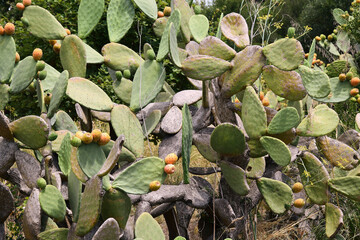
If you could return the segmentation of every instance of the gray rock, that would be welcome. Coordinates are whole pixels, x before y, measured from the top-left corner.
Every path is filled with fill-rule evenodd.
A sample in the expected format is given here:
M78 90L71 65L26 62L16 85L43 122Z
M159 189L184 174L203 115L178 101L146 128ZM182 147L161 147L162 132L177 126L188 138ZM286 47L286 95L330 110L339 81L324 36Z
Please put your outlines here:
M11 193L9 188L4 184L1 181L0 183L0 223L5 222L5 221L14 209L15 207L14 203L14 199Z
M171 134L175 134L180 131L180 130L182 126L182 113L180 109L178 107L174 106L173 106L167 113L161 122L161 129L166 133Z
M31 240L37 240L37 235L40 233L41 229L41 209L39 199L39 190L35 188L34 188L28 200L24 211L23 220L23 229L26 239Z
M188 105L194 104L202 98L202 91L198 90L186 90L178 92L174 95L173 100L174 105L177 106L182 107L185 103Z
M26 185L31 188L35 188L37 179L41 176L41 167L39 161L38 161L31 155L25 152L19 150L15 152L15 158L17 166Z
M14 163L15 161L15 153L18 149L17 145L13 142L6 139L2 137L0 137L0 175L4 174L8 170L9 170Z

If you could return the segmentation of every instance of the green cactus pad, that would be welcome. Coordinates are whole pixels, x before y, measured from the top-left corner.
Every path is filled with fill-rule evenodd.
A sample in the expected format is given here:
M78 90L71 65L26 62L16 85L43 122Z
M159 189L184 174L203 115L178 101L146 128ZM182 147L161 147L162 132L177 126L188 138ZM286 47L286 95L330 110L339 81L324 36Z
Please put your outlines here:
M126 229L125 228L131 209L131 201L127 194L121 190L116 189L114 188L110 188L109 191L106 191L102 202L101 215L103 219L114 218L122 229Z
M330 187L334 190L346 196L347 197L356 201L360 201L360 177L358 176L345 176L347 177L342 177L330 179L328 182Z
M303 84L306 89L307 92L311 97L316 98L322 98L328 96L331 90L330 85L330 80L329 78L323 71L319 70L314 70L308 67L304 66L300 66L299 68L299 72L301 76Z
M58 160L59 166L61 170L64 174L66 177L70 173L71 167L71 159L70 161L71 155L71 143L70 145L71 138L71 134L68 132L63 139L61 145L60 149L58 153Z
M86 62L92 64L100 64L104 62L104 57L90 46L87 44L83 42L84 46L85 46L86 56Z
M258 46L249 46L245 48L245 49L238 53L236 55L232 62L233 67L225 77L223 82L222 91L227 97L231 97L233 95L246 88L246 86L251 85L257 80L261 73L262 69L266 62L266 60L262 52L262 48Z
M339 167L343 169L350 170L357 166L360 155L352 148L346 144L337 140L330 138L326 136L322 136L317 138L316 139L317 146L319 150L333 166L335 166Z
M208 36L201 41L199 46L198 53L201 55L207 55L223 59L228 61L232 60L235 56L236 55L236 51L230 47L225 43L218 38L212 36Z
M326 203L325 207L325 211L326 227L325 225L326 232L326 236L329 238L333 238L338 232L342 226L343 224L343 214L340 208L331 203Z
M134 0L134 1L136 4L146 15L154 20L158 19L157 18L157 14L158 10L157 8L157 4L155 0Z
M193 142L200 154L207 160L214 163L219 160L220 160L220 156L219 155L210 145L210 139L211 135L209 134L204 135L202 134L195 134L193 137Z
M293 101L297 101L302 99L307 95L306 90L302 82L301 75L294 71L283 71L272 65L268 65L263 68L263 77L266 82L267 86L277 95L286 99Z
M75 134L78 130L78 129L71 117L65 112L61 110L57 112L55 116L56 120L54 126L54 127L57 131L62 130L67 130Z
M202 15L203 14L200 14L191 16L189 22L189 28L194 39L196 41L199 43L208 35L209 26L209 22L206 16Z
M97 174L100 177L102 177L108 174L115 166L119 159L124 141L125 140L123 135L122 135L118 137L113 146L113 147L108 155L106 160Z
M339 122L339 118L336 112L325 105L318 105L308 116L304 118L297 128L296 130L298 135L303 136L310 136L314 137L321 136L325 135L335 130Z
M68 176L68 195L70 207L72 211L73 215L73 221L76 222L77 222L79 214L80 205L82 188L82 184L78 179L72 171L71 170Z
M236 125L229 123L222 123L215 128L211 135L210 143L212 148L217 152L221 154L226 155L233 156L240 155L244 152L245 148L245 138L243 132Z
M57 229L52 229L42 232L37 236L39 240L67 240L67 238L69 230L68 228L55 228Z
M260 140L256 139L251 139L247 141L248 146L250 150L249 156L253 158L261 157L267 155L267 151L264 148L260 142Z
M245 130L250 138L259 138L266 132L267 124L266 112L261 102L254 89L250 86L248 86L245 91L242 103L243 103L241 113L241 118L243 122Z
M224 161L220 161L219 166L220 164L221 170L221 171L226 181L234 192L235 192L241 196L245 196L249 193L250 189L246 180L246 174L244 170L240 167L229 162Z
M104 11L105 4L105 0L82 0L80 3L78 11L78 34L80 38L86 38L92 31L98 23L100 20Z
M342 52L347 53L350 49L351 45L350 44L350 40L348 34L344 31L342 31L337 34L337 38L336 45L339 47Z
M79 216L75 231L77 236L83 236L90 232L96 224L99 218L101 209L102 192L102 182L100 178L95 176L86 183L84 191L82 195L80 206Z
M255 179L260 178L262 177L265 171L266 167L266 162L264 157L261 157L257 158L251 158L250 157L249 162L246 168L246 177L251 179Z
M193 130L191 113L190 112L187 104L185 103L182 109L182 160L183 176L183 180L184 184L189 184L190 182L189 172L190 158L192 142L192 138Z
M288 71L296 69L303 61L305 55L301 43L295 39L285 38L278 40L273 43L268 45L263 48L263 52L267 59L269 61L278 68L282 70Z
M257 179L257 185L266 202L272 211L277 214L280 214L284 212L291 207L292 199L293 197L291 188L286 184L282 182L276 180L263 177L259 179Z
M126 147L122 146L122 152L121 150L120 156L118 162L133 162L137 159L136 158L133 153L129 151ZM108 144L101 146L101 147L104 152L107 157L111 151L111 150L115 143L115 141L111 140L110 141Z
M140 157L144 151L144 144L143 140L144 138L141 126L138 120L128 107L124 105L116 105L111 112L111 123L114 129L117 136L124 135L125 137L125 141L124 146L133 153L136 157Z
M304 188L307 194L311 201L317 204L321 204L322 205L328 202L329 194L327 181L330 177L325 167L319 159L309 152L303 152L301 159L303 161L298 161L297 164L300 174L301 180L305 187Z
M166 25L162 35L156 60L159 61L163 60L167 55L170 49L169 46L170 46L169 41L170 41L169 37L170 31L170 26L173 22L176 32L178 32L180 25L181 14L179 10L175 10L168 19L166 23Z
M106 160L106 159L105 155L100 146L96 143L91 143L89 144L83 144L78 148L77 155L78 161L81 168L84 173L90 178L97 174L103 165Z
M112 107L113 107L113 103L107 94L100 88L92 82L86 79L78 77L69 78L66 93L70 98L82 105L86 107L94 110L103 111L111 111Z
M60 76L60 72L59 72L54 68L50 65L46 63L45 64L45 69L44 69L47 73L46 77L45 79L41 81L42 86L44 91L48 90L52 91L55 86L56 82L58 81Z
M162 64L154 60L147 60L138 68L136 72L133 80L133 84L131 96L130 109L133 111L137 111L144 107L154 99L158 93L162 90L166 75L165 69Z
M269 154L271 158L276 163L281 166L286 166L290 163L291 159L291 154L289 149L285 144L285 143L280 140L279 139L267 136L260 137L260 141L264 148Z
M88 178L83 171L80 166L78 161L77 152L78 149L76 147L72 147L71 150L71 167L72 171L74 174L78 179L79 180L84 183L88 180Z
M135 71L144 61L138 54L129 48L124 45L116 43L110 43L105 45L102 49L102 53L104 57L105 64L112 69L116 71L123 71L129 69L130 69Z
M271 121L269 125L267 130L268 134L277 134L285 132L296 126L299 123L300 119L298 113L296 109L292 107L288 107L280 110L274 117Z
M158 37L162 37L163 34L167 24L167 22L169 18L167 17L160 17L162 18L157 18L153 25L153 30L156 36Z
M69 75L68 70L67 72L66 70L62 72L59 78L54 87L54 89L52 92L52 96L49 107L47 115L48 118L52 118L55 113L58 109L61 103L61 101L63 97L65 94L67 88Z
M137 194L144 194L149 192L149 186L150 182L154 181L158 181L163 182L164 174L164 170L165 164L163 160L157 157L148 157L141 160L133 164L120 173L113 183L113 187L120 189L128 193Z
M116 220L112 218L109 218L104 222L96 232L92 239L93 240L108 240L119 239L121 234L121 231L118 224Z
M193 55L197 55L201 54L199 52L200 45L197 42L193 41L190 41L186 46L186 50L189 56ZM204 55L208 55L210 54L206 54Z
M348 72L347 71L350 67L347 61L343 60L337 60L331 63L326 67L326 71L327 75L331 78L336 77L338 78L339 75L344 72Z
M41 81L38 79L34 80L35 82L36 94L37 92L38 105L40 109L41 113L46 113L46 108L44 98L45 95L43 90Z
M339 77L332 77L334 78L330 78L330 83L331 91L329 95L323 98L314 98L316 101L330 103L335 103L342 102L347 100L351 97L349 93L353 87L351 86L350 82L346 81L343 82L339 81Z
M193 56L189 56L186 60L182 62L182 69L184 74L188 77L193 78L199 80L210 80L221 75L232 67L231 63L221 59L209 56L203 55L197 55Z
M61 63L64 69L64 70L68 70L70 78L75 77L85 77L86 73L86 50L84 45L81 39L75 35L70 35L66 37L65 38L62 42L60 53L60 57Z
M49 128L46 122L42 118L33 115L29 115L18 119L14 121L9 124L10 129L16 139L17 139L26 145L33 149L37 149L45 146L47 142L47 138L49 134Z
M0 84L0 97L1 95L0 102L0 110L3 110L9 101L10 95L9 97L9 93L10 87L8 85L4 84Z
M174 25L174 23L170 23L169 39L170 48L169 46L171 57L171 58L173 62L176 66L180 68L181 67L181 63L179 55L179 50L177 40L177 34L176 29Z
M31 83L36 73L36 62L31 55L27 57L19 62L13 73L11 77L11 81L10 88L11 93L18 93L22 91L28 87Z
M133 83L134 82L123 77L120 81L116 80L113 83L113 88L115 93L121 101L122 101L127 104L130 104L131 99L131 95Z
M342 9L338 8L336 8L332 10L332 13L334 18L339 25L342 25L347 24L348 21L344 18L341 16L345 14L345 13Z
M52 146L52 151L59 152L60 150L60 148L62 141L66 135L69 131L67 130L58 130L60 131L56 131L57 137L54 141L53 140L51 144ZM71 134L72 136L72 133Z
M248 27L246 21L240 14L236 13L231 13L229 14L228 14L224 17L223 18L221 22L221 31L224 36L228 39L234 42L237 47L242 48L243 48L250 44L250 41L248 33Z
M165 240L165 236L160 226L157 222L149 213L145 212L140 215L135 224L135 234L136 238L140 238L144 240L155 240L153 239L160 240Z
M110 42L117 42L121 40L125 35L131 27L135 16L135 11L134 6L131 0L111 0L108 7L107 16L107 25L109 36Z
M66 205L64 200L60 192L55 186L51 185L47 185L45 189L44 190L40 192L39 199L42 210L49 216L61 222L64 218L66 213Z
M0 83L7 81L10 77L14 68L15 64L16 45L14 40L13 37L6 35L2 35L4 36L0 36Z
M224 16L224 15L222 12L219 19L219 21L217 29L216 36L215 34L216 38L222 39L221 38L222 33L221 30L221 23Z
M160 121L161 117L161 110L154 110L144 121L142 128L144 136L148 136L156 127Z
M154 60L155 58L155 53L152 47L149 43L145 43L143 47L143 56L145 60Z
M25 8L23 14L23 18L27 19L28 23L28 31L34 36L48 40L57 39L59 40L64 38L67 34L65 29L63 27L50 12L38 6L33 5Z
M181 21L180 23L182 35L184 36L185 40L186 43L190 41L191 36L191 32L189 27L189 23L190 19L194 14L187 1L185 0L174 0L173 3L173 8L176 12L178 9L181 14Z

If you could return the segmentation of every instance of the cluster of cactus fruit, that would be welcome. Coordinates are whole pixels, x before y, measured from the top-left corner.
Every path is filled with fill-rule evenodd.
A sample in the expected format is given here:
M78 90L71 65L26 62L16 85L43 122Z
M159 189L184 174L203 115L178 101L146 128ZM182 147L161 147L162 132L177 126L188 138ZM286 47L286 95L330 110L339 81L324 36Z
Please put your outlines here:
M48 64L41 61L40 51L36 48L33 55L15 63L16 49L12 34L0 35L0 110L4 109L11 94L16 94L35 84L41 116L30 115L11 121L0 111L0 176L19 185L21 191L30 195L25 208L23 224L26 239L85 239L153 239L165 239L162 229L153 218L170 211L184 230L177 239L185 239L189 222L193 211L171 211L181 201L186 207L204 209L213 204L229 211L215 211L220 222L218 228L225 229L242 217L224 193L223 199L213 199L213 189L206 180L195 176L190 178L190 173L202 175L219 171L233 195L245 197L258 188L259 193L273 212L280 214L290 209L292 205L299 208L305 205L305 195L311 200L311 204L325 205L326 233L328 237L336 236L343 223L343 214L339 206L332 204L331 191L340 193L351 199L360 200L359 154L348 144L352 141L343 136L341 141L326 136L337 128L339 121L338 114L325 104L349 100L351 86L348 81L339 81L338 64L333 63L325 69L322 65L312 67L315 54L315 39L306 60L302 46L293 36L292 28L289 36L263 47L250 45L247 22L240 14L232 13L221 18L216 36L208 36L209 20L183 0L173 0L171 8L164 9L163 17L158 11L155 0L111 0L107 10L107 26L111 43L104 45L101 55L83 41L96 26L104 11L104 0L82 0L79 7L77 35L71 34L46 10L26 0L17 7L24 12L22 19L31 34L50 42L59 54L63 69L61 73ZM155 34L161 38L157 55L149 43L145 43L141 56L129 48L117 42L127 33L133 23L136 6L155 21L153 26ZM113 81L114 92L123 104L115 104L104 91L86 78L86 64L106 64ZM175 93L165 80L166 75L162 60L168 59L185 74L197 90L186 90ZM6 185L0 183L1 201L6 204L0 206L0 228L14 208L13 197ZM300 173L294 186L275 178L275 172L295 162ZM190 153L193 143L204 158L217 165L219 169L190 168ZM162 185L167 174L175 172L174 162L182 155L183 183L179 185ZM144 157L144 141L151 133L162 138L159 148L159 156ZM67 113L59 109L64 94L76 102L75 109L80 120L81 132ZM92 127L92 118L110 123L111 137ZM225 236L237 239L239 228L235 227L226 232ZM237 46L238 52L221 40L222 35ZM138 206L135 216L129 218L132 205ZM263 81L268 88L265 95L259 87ZM10 172L20 175L15 182ZM12 171L14 161L19 171ZM34 155L20 149L31 149ZM357 77L356 68L350 71ZM180 232L168 231L177 236ZM340 32L337 41L343 38Z

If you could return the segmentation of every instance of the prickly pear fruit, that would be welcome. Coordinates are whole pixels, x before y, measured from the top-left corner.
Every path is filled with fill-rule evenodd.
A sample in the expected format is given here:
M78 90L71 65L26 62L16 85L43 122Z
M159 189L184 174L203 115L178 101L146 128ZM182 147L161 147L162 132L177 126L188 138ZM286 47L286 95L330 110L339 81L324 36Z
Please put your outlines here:
M52 46L53 46L58 42L55 40L49 40L49 44Z
M19 11L23 11L25 8L24 4L22 3L17 3L16 6Z
M37 181L37 187L40 189L44 189L45 188L47 184L45 179L43 178L38 178Z
M354 88L350 90L350 95L353 96L357 96L355 95L359 94L359 89L358 88Z
M178 157L175 153L172 153L168 154L165 158L165 163L168 164L175 164L178 159Z
M20 60L20 56L18 52L16 52L15 57L15 63L18 63Z
M102 133L98 142L98 145L103 146L101 145L105 145L110 141L110 137L108 133Z
M154 60L155 58L155 53L153 49L149 49L147 52L147 57L148 55L149 60Z
M129 69L127 69L123 71L123 74L124 78L129 79L130 79L131 75L131 73Z
M52 97L52 93L47 93L44 98L44 101L46 105L49 105Z
M164 17L164 13L162 11L158 11L157 16L158 14L158 18Z
M200 5L195 5L194 10L195 14L201 14L202 10Z
M71 139L70 144L74 147L79 147L80 146L82 142L81 139L75 136Z
M56 132L51 132L49 135L48 139L50 140L48 141L53 141L57 139L58 135Z
M31 5L31 0L23 0L23 5L26 7L30 5Z
M15 32L15 28L14 24L10 23L7 23L4 28L4 30L5 34L9 35L13 35Z
M71 35L71 31L70 30L66 28L65 30L67 34L67 35Z
M171 7L168 7L168 6L164 8L164 15L166 16L170 16L171 14Z
M91 133L85 132L81 139L83 143L88 144L89 144L93 141L93 137Z
M59 53L61 48L61 44L59 43L55 43L53 46L53 50L55 53Z
M342 82L346 80L346 75L343 73L342 72L339 76L339 80Z
M360 79L357 77L355 77L350 80L350 84L354 87L358 86L360 83Z
M77 131L75 134L75 136L79 138L79 139L83 139L82 138L84 134L84 132L82 131Z
M305 200L301 198L299 198L295 200L294 203L294 207L301 208L305 205Z
M36 50L35 48L32 54L34 60L37 61L41 59L43 54L42 50L40 48L36 48Z
M175 171L175 166L172 164L167 164L166 166L165 164L164 171L165 173L169 174L173 174Z
M93 142L97 142L99 141L102 134L101 130L97 129L94 129L91 133L93 137Z
M121 81L122 77L123 76L121 71L117 71L115 72L116 78L118 81Z
M43 71L38 72L38 77L40 80L44 80L45 79L47 75L47 71L45 70L41 70Z
M346 80L350 80L349 81L353 78L353 73L352 72L348 72L346 75Z
M3 27L3 26L0 25L0 35L4 35L5 31Z
M295 35L295 28L293 27L289 27L288 30L287 34L289 38L293 38Z
M295 193L299 193L303 188L303 187L302 183L298 182L296 182L292 187L292 191Z
M45 62L43 61L38 61L36 64L36 71L38 72L39 71L43 71L45 67Z
M159 189L161 185L162 184L158 181L154 181L150 183L149 186L150 191L155 191Z

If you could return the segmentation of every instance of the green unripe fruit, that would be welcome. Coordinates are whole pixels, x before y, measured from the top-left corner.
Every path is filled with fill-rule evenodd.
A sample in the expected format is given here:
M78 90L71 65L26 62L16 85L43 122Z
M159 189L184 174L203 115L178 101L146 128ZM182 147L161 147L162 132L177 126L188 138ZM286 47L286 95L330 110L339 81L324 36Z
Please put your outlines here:
M154 60L155 58L155 53L153 49L149 49L147 52L148 59L150 60Z
M44 70L45 66L45 62L43 61L38 61L36 64L36 70L37 72L42 71Z
M47 71L45 70L41 70L43 71L38 72L38 77L40 80L44 80L45 79L47 75Z
M339 33L338 32L337 29L334 29L333 32L335 34Z
M37 181L37 187L40 189L44 189L46 187L47 183L45 179L43 178L38 178Z
M328 38L329 43L330 42L333 40L333 36L332 35L328 35L327 40Z
M194 10L195 14L201 14L202 10L201 6L199 5L195 5Z
M293 38L295 35L295 28L293 27L289 27L288 30L287 34L289 38Z
M351 96L350 101L355 102L357 102L357 99L354 97L352 97Z
M49 135L48 139L50 140L48 141L53 141L57 139L58 135L56 132L51 132Z
M346 80L350 80L349 81L353 78L353 73L352 72L348 72L346 75Z
M121 81L122 76L123 76L121 71L117 71L115 72L116 78L118 81Z
M21 17L21 20L25 27L26 25L26 27L29 26L29 22L28 21L25 17Z
M331 34L333 38L333 41L337 41L337 35L334 33Z
M81 139L75 136L71 139L70 144L74 147L79 147L80 146L82 142Z
M129 79L131 78L131 73L129 69L127 69L123 71L123 74L124 78Z
M326 36L323 34L321 34L320 37L322 42L326 40Z

